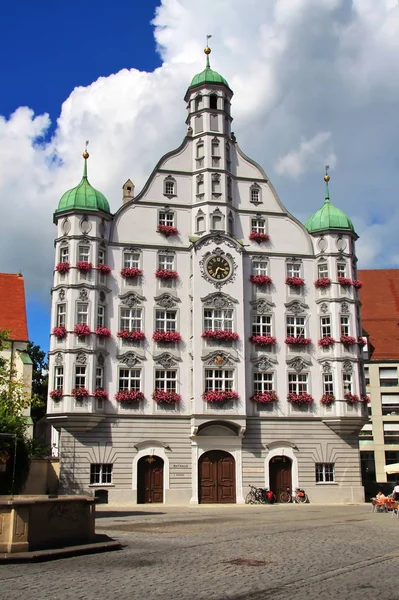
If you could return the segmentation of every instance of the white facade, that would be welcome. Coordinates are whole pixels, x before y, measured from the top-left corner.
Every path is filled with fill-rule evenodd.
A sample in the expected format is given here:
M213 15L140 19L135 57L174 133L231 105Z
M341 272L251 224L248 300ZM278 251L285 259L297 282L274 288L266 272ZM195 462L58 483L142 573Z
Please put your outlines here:
M335 231L313 236L284 208L262 168L243 154L231 132L230 100L233 93L223 84L205 84L190 88L186 95L188 132L180 147L161 159L138 197L124 185L124 203L114 217L98 211L71 210L56 214L55 266L67 256L72 269L62 276L55 269L52 296L52 328L64 323L69 335L62 341L51 335L50 368L50 389L62 388L62 399L49 398L48 418L60 432L61 486L67 492L107 488L111 502L147 501L140 491L139 462L151 456L163 459L163 497L151 500L178 503L206 501L201 491L205 477L201 460L209 451L219 451L233 457L234 487L227 501L243 502L250 484L271 486L270 465L280 459L291 468L289 487L304 486L312 502L363 500L357 434L365 420L363 403L350 406L344 399L345 390L361 396L360 350L357 343L348 349L340 342L328 350L320 348L321 318L329 318L332 337L339 340L343 326L356 340L361 333L357 291L337 284L337 264L345 265L346 277L356 279L355 235ZM221 380L223 386L238 393L238 399L216 404L203 400L204 391ZM116 400L115 396L128 378L144 395L144 399L129 405ZM174 405L154 402L152 395L158 385L169 385L182 399ZM109 328L113 336L103 340L93 333L80 339L72 332L77 322L86 322L92 332L100 325ZM259 386L275 390L279 400L263 406L252 401L255 377ZM203 330L223 328L238 334L238 340L227 342L202 339ZM153 342L153 331L164 328L181 333L182 342L172 344ZM287 400L288 391L295 389L309 393L315 401L310 406L296 406ZM145 334L145 341L128 342L117 337L118 330L140 328ZM248 339L258 332L276 337L275 346L257 347ZM285 342L287 335L300 334L304 327L304 337L313 340L309 346L289 347ZM179 278L166 282L154 276L157 268L176 271ZM319 401L330 384L336 399L331 407L324 407ZM120 274L125 266L140 268L142 275L129 281ZM288 275L302 277L305 285L293 291L285 282ZM252 274L267 274L273 282L265 286L249 282ZM326 290L316 289L313 282L320 276L332 278L332 285ZM94 265L89 274L81 274L74 266L82 258ZM269 241L257 243L248 239L253 229L268 234ZM159 224L174 226L179 233L167 236L156 231ZM73 388L86 387L90 395L80 401L72 395ZM108 392L108 400L97 400L92 393L99 386ZM106 262L112 273L102 276L94 267Z

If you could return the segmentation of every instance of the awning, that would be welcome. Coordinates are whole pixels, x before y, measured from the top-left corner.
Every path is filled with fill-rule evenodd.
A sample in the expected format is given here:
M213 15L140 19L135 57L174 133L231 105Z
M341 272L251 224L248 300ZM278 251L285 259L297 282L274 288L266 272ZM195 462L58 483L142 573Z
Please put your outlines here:
M384 467L384 471L389 474L398 473L399 473L399 463L393 463L395 464L387 465Z

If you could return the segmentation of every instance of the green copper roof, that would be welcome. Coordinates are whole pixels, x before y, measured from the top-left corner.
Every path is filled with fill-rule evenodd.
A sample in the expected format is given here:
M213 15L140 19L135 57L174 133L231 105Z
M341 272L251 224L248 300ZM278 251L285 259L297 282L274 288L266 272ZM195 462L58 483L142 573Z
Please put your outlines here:
M110 213L110 209L109 204L105 196L100 192L91 186L88 180L87 173L87 159L89 156L86 151L83 155L84 159L84 169L82 179L78 186L64 193L59 202L58 208L56 212L75 209L94 210L99 210Z
M327 174L325 179L326 183L326 188L325 201L322 207L311 216L305 224L305 226L310 233L313 233L325 230L345 230L354 232L354 226L352 222L343 211L336 207L330 202L328 184L329 178Z
M210 83L223 84L229 88L228 81L217 72L211 69L209 59L209 53L205 52L207 55L206 64L206 68L200 73L194 76L189 87L193 87L202 84L206 83ZM209 50L210 53L210 48L206 48L205 51Z

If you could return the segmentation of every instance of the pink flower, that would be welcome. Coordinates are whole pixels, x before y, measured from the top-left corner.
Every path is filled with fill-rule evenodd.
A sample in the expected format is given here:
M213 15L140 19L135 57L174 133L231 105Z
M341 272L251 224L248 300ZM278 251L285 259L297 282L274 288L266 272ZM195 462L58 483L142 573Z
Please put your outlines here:
M97 399L101 399L105 400L108 399L108 394L103 388L97 387L93 394Z
M65 274L69 272L70 268L70 263L68 262L61 262L57 264L56 269L60 274Z
M347 346L350 346L356 344L357 341L355 337L345 335L341 335L340 340L341 343Z
M311 405L314 401L313 399L309 394L305 393L296 394L294 393L289 393L287 396L287 400L291 403L302 405L302 404L306 404Z
M318 341L318 345L325 348L333 347L335 343L335 340L330 336L325 336Z
M213 390L202 393L202 397L206 402L215 403L222 403L231 400L235 400L239 398L239 394L232 390Z
M268 234L260 232L255 231L251 231L250 236L249 234L249 239L258 243L269 241L270 238Z
M158 269L155 273L155 276L160 279L177 279L179 276L177 272L173 270L162 269Z
M111 272L111 268L108 266L104 264L101 263L97 265L97 270L101 273L105 275L109 274Z
M269 276L265 275L251 275L249 279L253 283L259 285L268 285L272 283L272 279Z
M179 343L182 339L180 333L174 332L168 331L170 332L156 331L155 331L152 337L153 341L157 342L170 343Z
M335 400L335 396L333 394L329 393L324 393L320 401L321 404L327 406L329 406L333 404Z
M360 347L364 347L367 343L365 339L363 337L359 336L357 340L357 342Z
M81 272L88 272L92 269L92 265L90 262L84 261L78 261L76 264L76 268Z
M349 403L347 404L357 404L359 401L359 397L349 392L346 392L344 396L345 400Z
M263 346L271 346L276 344L276 338L272 336L268 335L253 335L248 339L256 345Z
M164 225L160 224L157 228L157 233L161 233L167 237L173 235L177 235L178 231L176 227L172 226Z
M346 287L350 287L352 284L352 280L348 278L342 277L338 277L338 282L341 286Z
M4 449L1 449L0 452L0 464L6 464L10 458L10 455L8 451Z
M291 336L290 336L285 339L285 343L288 345L308 345L312 343L311 339L300 336L295 337Z
M116 393L114 397L118 402L125 403L129 403L138 402L144 399L144 395L143 392L135 390L125 390L123 389Z
M52 333L52 334L59 339L59 340L64 339L67 337L67 331L65 325L61 325L57 327L54 327Z
M56 389L51 391L50 390L49 396L55 401L59 401L62 399L63 395L63 390L61 389Z
M360 280L352 280L352 284L356 290L362 288L363 284L364 283Z
M366 403L370 403L370 398L369 396L364 394L360 396L360 401Z
M331 286L331 279L329 278L318 278L314 283L314 284L316 288L325 289Z
M104 327L97 327L95 330L95 334L100 337L107 337L107 338L111 337L111 332L108 328Z
M181 396L177 393L173 391L168 391L157 389L153 392L152 397L156 403L160 403L175 404L181 401Z
M144 339L145 339L145 333L139 330L135 331L124 330L120 330L117 334L117 337L123 339L134 341L140 341Z
M79 399L83 399L88 397L89 396L89 392L86 388L82 388L78 387L80 388L75 388L72 390L72 394L75 398Z
M223 330L206 330L202 333L201 337L205 339L217 340L222 341L236 341L239 339L239 335L234 332Z
M302 278L298 277L294 277L288 276L285 281L287 285L291 287L292 288L298 288L303 286L304 285L304 281Z
M258 403L269 403L278 401L278 398L276 393L273 389L272 391L264 392L256 392L252 397L251 395L251 400Z
M138 268L125 268L120 271L122 277L126 278L127 279L138 277L142 275L142 270Z
M79 337L81 337L92 334L91 333L91 331L88 325L86 324L77 324L76 326L75 324L74 333Z

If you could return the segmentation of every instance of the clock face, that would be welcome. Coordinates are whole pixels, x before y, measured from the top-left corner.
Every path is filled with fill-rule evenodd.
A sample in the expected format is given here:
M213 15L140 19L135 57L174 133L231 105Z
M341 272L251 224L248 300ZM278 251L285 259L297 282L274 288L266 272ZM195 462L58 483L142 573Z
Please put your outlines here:
M223 280L229 277L231 273L231 265L227 259L219 256L211 256L208 260L206 264L206 270L208 274L212 279L219 280Z

